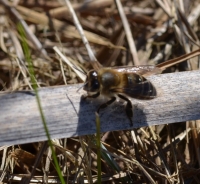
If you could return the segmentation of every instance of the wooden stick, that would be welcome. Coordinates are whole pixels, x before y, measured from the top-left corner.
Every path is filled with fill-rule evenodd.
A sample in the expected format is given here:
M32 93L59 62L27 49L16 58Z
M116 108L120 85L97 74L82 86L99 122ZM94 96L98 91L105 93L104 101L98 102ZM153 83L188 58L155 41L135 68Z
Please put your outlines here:
M124 103L125 102L121 101L115 103L101 112L100 114L101 122L101 132L136 128L151 125L156 125L200 119L200 71L193 71L189 72L183 72L150 76L148 78L155 86L158 92L158 97L152 100L139 100L131 99L134 107L133 127L130 127L130 123L125 114ZM89 101L81 100L81 95L85 93L84 91L76 92L80 85L73 85L71 86L64 86L43 88L39 89L39 95L49 130L52 138L60 138L91 134L95 133L96 129L95 124L95 113L97 106L103 102L99 100ZM46 136L43 127L37 106L34 93L25 91L9 93L0 93L0 145L8 145L26 143L46 140Z

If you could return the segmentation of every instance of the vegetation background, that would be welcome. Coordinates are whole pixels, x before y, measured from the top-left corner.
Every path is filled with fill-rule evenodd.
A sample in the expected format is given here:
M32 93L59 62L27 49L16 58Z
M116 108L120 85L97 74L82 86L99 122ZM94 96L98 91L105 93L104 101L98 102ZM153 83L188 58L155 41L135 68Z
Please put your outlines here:
M93 52L97 59L103 66L142 65L154 65L190 52L199 48L200 26L200 0L156 0L152 1L144 0L121 0L122 8L118 4L119 0L97 0L93 1L73 0L71 3L89 42ZM38 88L48 86L69 85L83 82L72 69L60 59L53 49L56 45L73 65L80 67L86 72L92 68L89 63L91 59L74 24L73 19L65 2L60 0L27 0L16 0L10 1L0 0L0 91L29 90L33 88L24 49L22 37L19 30L19 23L23 25L26 35ZM101 135L102 147L107 150L102 153L101 161L102 167L102 183L111 183L200 183L199 170L200 162L199 135L199 121L186 122L155 126L126 131L107 132ZM0 147L0 182L5 183L60 183L53 163L51 150L46 142L38 142L27 144ZM84 136L52 141L59 164L66 183L97 183L97 151L95 143L95 136ZM186 61L168 69L164 72L175 72L199 69L199 60ZM118 13L123 10L127 18L128 24Z

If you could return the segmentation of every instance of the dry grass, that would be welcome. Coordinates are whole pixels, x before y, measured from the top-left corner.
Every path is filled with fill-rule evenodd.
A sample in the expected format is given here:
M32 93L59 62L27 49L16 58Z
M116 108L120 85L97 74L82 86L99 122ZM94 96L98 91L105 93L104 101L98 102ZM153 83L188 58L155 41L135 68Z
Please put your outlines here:
M71 2L94 54L99 62L105 66L110 66L156 64L192 51L199 47L200 27L200 7L199 0L185 1L178 1L160 0L151 1L143 0L138 1L126 0L121 0L124 12L119 14L120 7L111 0L98 0L87 5L82 1L75 0ZM93 60L85 48L66 5L60 1L46 0L13 1L14 7L5 0L1 0L0 13L0 48L0 91L32 90L27 64L21 44L21 40L17 27L18 22L22 23L26 32L33 62L38 87L64 85L68 85L83 82L67 64L62 61L54 51L52 47L57 46L70 61L74 65L81 67L84 71L88 71L91 67L88 61ZM105 149L102 154L102 182L111 183L200 183L199 171L200 165L199 121L193 121L166 125L142 128L130 131L106 132L101 139ZM1 147L0 152L1 159L0 166L1 175L0 182L9 183L44 183L53 182L58 183L58 178L51 157L51 151L45 142ZM85 136L53 141L60 166L67 183L92 183L96 181L97 169L97 161L95 141L95 136ZM170 68L164 72L172 72L199 69L199 62L194 59ZM128 21L120 18L124 14Z

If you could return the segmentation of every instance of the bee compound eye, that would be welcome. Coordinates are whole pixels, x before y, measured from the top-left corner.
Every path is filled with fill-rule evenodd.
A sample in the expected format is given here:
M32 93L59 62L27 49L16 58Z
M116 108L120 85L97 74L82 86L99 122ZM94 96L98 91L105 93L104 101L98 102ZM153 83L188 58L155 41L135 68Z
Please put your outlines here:
M91 91L94 92L98 91L100 86L98 80L96 79L94 80L92 80L91 83Z
M97 77L97 72L95 71L93 71L92 74L93 77Z
M95 70L91 70L88 74L88 77L92 79L95 78L97 78L97 72Z

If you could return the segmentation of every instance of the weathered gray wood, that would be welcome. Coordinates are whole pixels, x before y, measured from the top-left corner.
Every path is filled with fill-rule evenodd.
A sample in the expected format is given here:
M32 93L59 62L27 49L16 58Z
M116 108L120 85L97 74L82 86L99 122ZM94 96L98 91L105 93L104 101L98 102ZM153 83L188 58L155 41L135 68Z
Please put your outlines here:
M155 75L148 78L154 84L158 91L158 97L152 100L144 100L146 101L131 99L134 106L134 115L133 119L135 128L150 125L154 125L178 122L189 120L195 120L200 119L200 71L194 71L190 72L184 72L168 74ZM77 93L76 91L80 85L74 85L70 86L66 86L43 88L39 90L42 105L48 127L52 138L62 138L95 133L95 113L96 107L102 102L84 101L80 101L81 95L86 92L82 91ZM0 145L25 143L46 140L45 132L44 132L34 93L32 92L15 92L11 93L0 93ZM125 115L124 102L119 101L101 112L101 126L102 132L114 130L130 129L129 121Z

